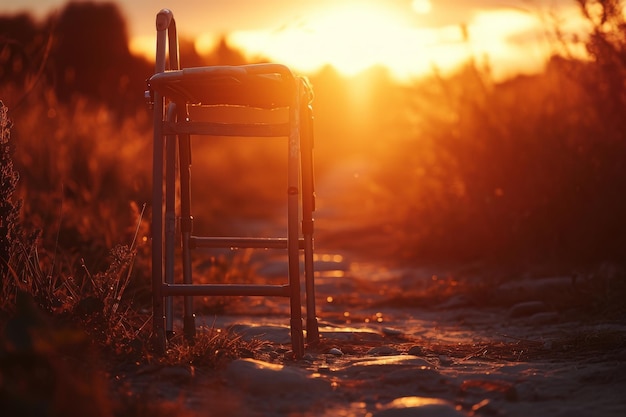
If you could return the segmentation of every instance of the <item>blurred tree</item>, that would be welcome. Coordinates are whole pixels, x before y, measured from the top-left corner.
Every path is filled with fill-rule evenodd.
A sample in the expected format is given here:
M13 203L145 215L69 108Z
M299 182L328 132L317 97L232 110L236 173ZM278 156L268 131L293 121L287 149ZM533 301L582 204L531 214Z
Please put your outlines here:
M36 65L33 61L37 46L41 39L41 33L39 28L35 23L31 16L23 13L13 17L0 17L0 85L4 85L10 83L15 83L19 85L24 86L28 78L28 76L36 72Z
M61 12L58 19L51 18L51 25L54 29L54 45L51 57L54 74L53 84L58 97L62 101L67 101L77 94L83 95L120 109L122 113L143 104L143 93L146 79L152 71L152 67L147 61L131 55L128 44L128 35L125 21L116 5L109 3L70 2Z

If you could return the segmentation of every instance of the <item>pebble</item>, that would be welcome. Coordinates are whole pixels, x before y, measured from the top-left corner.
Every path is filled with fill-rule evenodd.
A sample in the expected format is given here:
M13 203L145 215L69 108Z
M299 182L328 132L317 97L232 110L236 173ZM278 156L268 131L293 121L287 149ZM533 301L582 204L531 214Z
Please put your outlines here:
M423 347L421 346L415 345L411 347L410 348L407 353L409 354L407 355L420 356L425 356L426 353Z
M439 358L439 364L442 366L449 366L453 364L454 363L453 359L446 355L439 355L438 360Z
M417 416L440 417L463 417L467 414L457 410L453 404L447 401L438 398L418 397L402 397L396 399L382 407L380 411L373 413L373 417L413 417Z
M340 349L336 348L332 348L326 353L337 356L342 356L343 354L343 353Z
M541 325L557 323L559 320L559 314L555 312L541 312L531 316L528 320L529 324L536 325Z
M404 332L400 329L387 327L383 327L382 329L382 333L389 336L399 336L404 334Z
M509 309L508 316L512 318L528 317L536 314L541 312L545 312L548 308L545 302L539 301L527 301L525 302L521 302L514 305Z
M305 391L311 394L323 392L329 389L330 385L328 381L318 378L311 377L307 371L299 368L270 363L252 359L238 359L229 364L224 371L225 380L234 385L252 394L259 395L275 394L277 392L281 392L288 393L300 391Z

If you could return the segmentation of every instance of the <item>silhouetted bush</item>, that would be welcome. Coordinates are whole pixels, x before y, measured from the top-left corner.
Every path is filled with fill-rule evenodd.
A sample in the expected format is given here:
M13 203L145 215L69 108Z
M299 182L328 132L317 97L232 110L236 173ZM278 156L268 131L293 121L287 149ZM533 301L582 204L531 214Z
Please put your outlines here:
M31 16L25 14L21 14L13 17L6 17L0 16L0 85L10 83L15 83L19 85L24 86L29 78L35 75L37 71L37 62L33 59L38 53L44 40L37 25Z
M132 56L129 50L129 42L125 20L114 3L97 3L71 2L62 11L57 20L51 24L53 29L54 45L51 57L54 74L53 84L60 101L66 101L78 94L97 100L120 110L123 114L144 104L143 95L145 80L150 74L152 67L145 60Z
M0 86L14 85L23 88L22 94L28 94L37 82L53 88L58 99L63 103L68 103L79 96L103 103L116 111L116 115L121 116L135 112L145 104L143 94L146 78L151 74L153 66L145 59L130 54L126 23L115 4L111 3L69 2L58 15L53 14L42 22L35 22L31 16L23 14L0 18ZM23 97L16 97L15 102L7 103L12 109Z
M390 167L380 177L390 203L389 210L398 214L393 226L401 231L399 241L405 256L410 259L468 260L479 259L491 262L529 262L581 264L625 261L626 227L623 217L626 207L626 197L619 191L626 182L626 120L622 116L626 98L624 83L626 64L624 26L621 11L605 7L605 13L599 17L586 13L594 28L587 44L591 60L583 63L567 56L552 58L543 73L533 76L522 76L494 85L488 73L471 62L455 76L448 79L434 78L431 82L414 86L410 93L414 98L414 112L420 126L419 134L390 158L397 165L407 167L408 182L399 181L400 172Z

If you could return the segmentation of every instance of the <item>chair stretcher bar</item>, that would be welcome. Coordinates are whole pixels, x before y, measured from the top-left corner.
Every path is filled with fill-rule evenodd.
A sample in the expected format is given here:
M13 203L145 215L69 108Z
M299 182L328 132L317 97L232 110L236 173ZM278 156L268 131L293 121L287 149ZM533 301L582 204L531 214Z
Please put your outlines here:
M274 137L289 136L290 132L290 128L289 124L236 124L208 122L195 122L187 121L175 122L163 121L163 134L168 135L186 134L191 135L226 136Z
M289 285L273 285L221 284L173 284L163 283L161 287L162 296L270 296L291 297L291 289Z
M246 248L269 249L288 249L288 238L265 238L243 237L208 237L190 236L189 241L192 249L200 247L207 248ZM299 249L304 249L305 245L304 238L298 238L298 245Z

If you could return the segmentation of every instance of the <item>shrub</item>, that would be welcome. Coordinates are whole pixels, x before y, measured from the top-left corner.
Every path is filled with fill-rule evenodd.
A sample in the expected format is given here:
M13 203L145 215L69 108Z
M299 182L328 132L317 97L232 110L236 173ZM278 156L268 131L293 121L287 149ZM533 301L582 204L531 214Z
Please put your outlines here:
M11 123L8 117L8 110L0 100L0 271L2 276L6 275L12 248L17 232L17 224L19 216L19 207L13 200L13 195L15 191L18 180L18 175L13 166L13 150L10 141L10 135Z
M394 229L402 230L398 240L407 259L467 260L478 259L490 262L531 262L585 265L607 261L623 263L626 243L626 228L622 218L626 205L626 197L618 191L626 179L626 169L622 161L626 158L626 123L621 115L626 101L623 84L626 56L623 19L614 2L599 2L605 12L600 18L587 11L585 16L592 21L592 34L587 43L591 58L588 63L565 56L554 56L542 74L522 76L500 83L493 83L488 71L471 62L455 76L448 79L434 76L430 83L416 84L409 92L420 133L388 159L398 166L409 167L403 173L390 167L383 169L379 178L389 203L385 206L388 213L397 213ZM590 2L581 2L584 11Z

